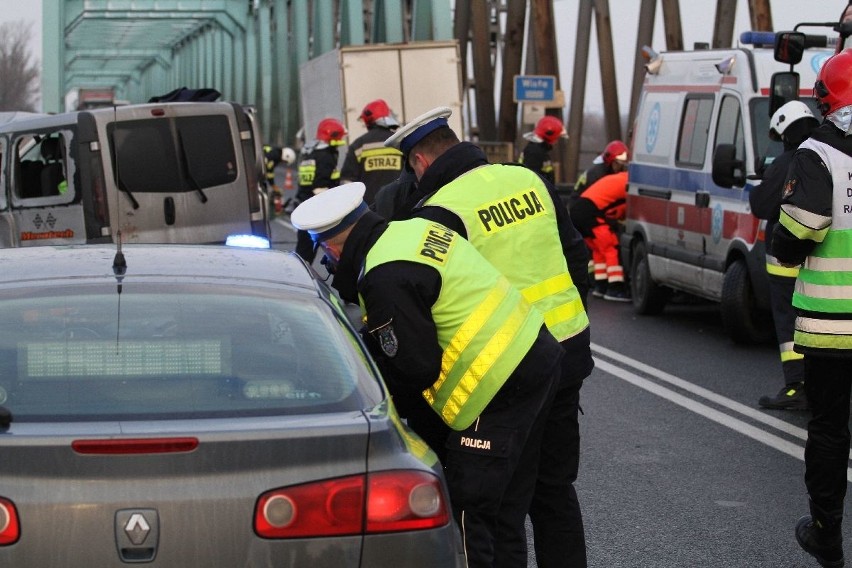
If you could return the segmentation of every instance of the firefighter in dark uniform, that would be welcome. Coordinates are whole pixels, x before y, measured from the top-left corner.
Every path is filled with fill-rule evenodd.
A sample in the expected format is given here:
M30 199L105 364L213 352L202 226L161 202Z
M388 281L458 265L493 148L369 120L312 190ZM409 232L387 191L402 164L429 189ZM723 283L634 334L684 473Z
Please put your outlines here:
M563 124L559 119L553 116L545 116L537 122L534 131L523 135L528 142L524 148L519 160L520 163L538 173L552 184L556 183L551 151L559 139L568 137Z
M494 567L497 519L503 499L530 499L514 493L531 493L535 477L534 455L538 452L544 422L557 382L562 349L545 327L542 315L462 237L434 222L418 219L389 223L368 209L363 199L364 185L357 182L334 188L301 204L290 217L294 225L311 233L313 239L323 248L334 276L332 285L344 300L360 303L366 317L367 342L381 363L391 394L401 391L419 395L450 429L444 464L454 514L463 532L468 568Z
M339 185L340 173L338 169L339 147L345 144L346 129L339 120L332 118L323 118L317 128L316 141L312 148L304 151L298 168L299 184L296 196L297 203L302 203L315 195L332 187ZM298 230L297 237L296 253L308 263L312 263L315 257L315 248L311 239L307 232Z
M784 386L775 396L761 396L758 403L763 408L794 410L808 410L808 405L803 383L804 375L804 356L794 351L794 333L796 312L792 305L792 298L799 269L784 267L770 254L773 229L779 220L782 194L789 165L798 146L810 136L811 132L819 123L807 105L800 101L791 101L778 108L770 120L770 137L783 142L784 152L775 158L763 173L761 183L753 187L749 193L749 201L753 215L767 221L765 228L766 267L773 320L778 342L784 380Z
M604 176L620 172L626 170L628 163L628 157L629 151L627 145L620 140L614 140L607 144L598 161L580 175L575 183L574 190L574 196L580 196L588 188Z
M559 388L546 427L533 503L503 501L497 566L513 566L527 561L525 518L528 512L534 527L537 564L542 568L554 566L586 567L585 539L580 508L574 486L579 464L579 396L582 380L592 372L589 323L584 304L587 287L588 250L551 185L533 171L515 164L488 164L483 152L473 144L460 141L447 123L452 110L442 106L420 116L401 128L385 143L401 148L408 166L418 175L418 191L425 195L413 215L441 223L465 237L543 313L551 333L562 343L565 354Z
M283 198L283 193L281 187L276 184L275 177L275 170L278 165L282 163L288 166L292 165L296 159L295 151L291 148L287 147L284 148L271 145L264 145L263 149L265 172L265 177L267 190L272 192L273 214L279 214L283 211L287 204Z
M400 151L385 146L384 141L395 131L399 124L385 101L380 98L365 105L359 117L368 130L349 144L346 156L340 173L341 183L359 181L365 184L366 188L365 200L369 206L373 204L376 194L380 188L392 182L398 178L402 169L402 157Z
M840 567L844 565L842 526L850 444L850 394L852 383L852 308L849 291L852 287L852 192L849 188L852 177L852 49L846 49L828 59L818 73L813 91L825 120L795 152L784 186L779 223L774 227L771 252L783 266L800 267L792 302L798 313L794 335L794 350L804 355L804 387L812 411L805 448L805 482L811 512L797 521L795 532L798 543L824 567Z

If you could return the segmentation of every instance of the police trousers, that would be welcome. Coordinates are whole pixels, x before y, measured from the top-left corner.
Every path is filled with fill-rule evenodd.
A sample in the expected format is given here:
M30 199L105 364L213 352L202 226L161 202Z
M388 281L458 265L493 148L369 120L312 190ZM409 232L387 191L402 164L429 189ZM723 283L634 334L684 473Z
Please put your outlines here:
M528 505L504 501L495 566L500 568L520 565L521 560L527 558L525 519L528 511L533 528L536 563L539 568L585 568L587 564L586 547L581 510L574 484L578 475L580 453L579 400L583 380L590 375L594 367L589 345L591 331L587 328L579 334L562 342L565 353L562 364L560 383L546 420L541 446L539 465L532 500ZM523 541L516 538L519 526Z
M839 524L842 520L847 484L847 475L850 441L849 419L850 415L850 396L852 392L852 357L828 357L806 354L804 359L805 381L805 390L813 414L808 424L808 435L805 447L805 484L811 501L826 517L818 519L829 526Z
M492 568L495 564L495 545L503 501L529 503L535 483L540 445L546 417L557 385L559 365L535 376L513 377L470 427L462 431L452 431L447 439L445 471L455 518L462 532L468 568ZM514 566L526 567L526 555L521 563ZM556 363L561 359L561 353L556 351Z

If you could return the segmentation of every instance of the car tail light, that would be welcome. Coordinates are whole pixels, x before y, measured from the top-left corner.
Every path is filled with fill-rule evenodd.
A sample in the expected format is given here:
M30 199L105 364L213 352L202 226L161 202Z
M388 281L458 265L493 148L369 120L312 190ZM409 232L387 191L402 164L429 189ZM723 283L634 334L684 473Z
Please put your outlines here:
M13 503L6 499L0 497L0 546L9 545L15 543L19 539L20 533L17 511Z
M397 470L328 480L270 491L259 497L255 512L255 532L263 538L294 538L382 533L425 529L447 525L449 521L449 509L438 478L427 472Z

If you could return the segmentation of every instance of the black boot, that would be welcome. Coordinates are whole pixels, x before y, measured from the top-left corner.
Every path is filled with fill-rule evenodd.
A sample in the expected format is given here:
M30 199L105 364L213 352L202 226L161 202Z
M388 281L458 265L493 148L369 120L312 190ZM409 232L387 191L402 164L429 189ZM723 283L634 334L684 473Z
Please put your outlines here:
M829 526L824 522L814 519L819 516L806 515L798 520L795 530L796 539L801 547L816 559L822 567L839 568L844 567L844 556L842 544L842 536L839 522ZM810 509L814 510L813 504Z

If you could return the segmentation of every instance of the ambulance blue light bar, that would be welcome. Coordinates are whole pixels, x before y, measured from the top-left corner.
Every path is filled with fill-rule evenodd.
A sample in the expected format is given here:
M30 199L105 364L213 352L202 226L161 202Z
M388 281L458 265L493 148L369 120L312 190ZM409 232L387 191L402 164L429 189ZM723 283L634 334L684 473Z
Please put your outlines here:
M740 36L740 44L759 46L774 46L776 36L776 32L766 31L745 31ZM838 40L836 37L828 37L824 35L813 35L807 34L805 37L805 48L810 48L814 47L818 48L835 47Z

